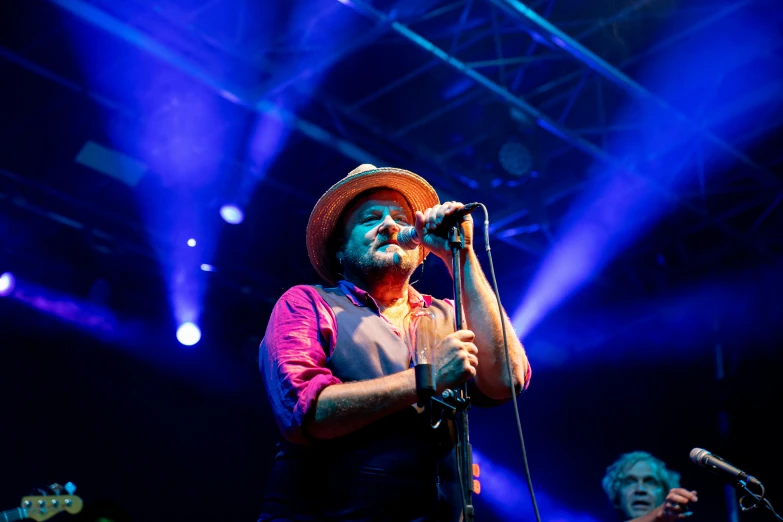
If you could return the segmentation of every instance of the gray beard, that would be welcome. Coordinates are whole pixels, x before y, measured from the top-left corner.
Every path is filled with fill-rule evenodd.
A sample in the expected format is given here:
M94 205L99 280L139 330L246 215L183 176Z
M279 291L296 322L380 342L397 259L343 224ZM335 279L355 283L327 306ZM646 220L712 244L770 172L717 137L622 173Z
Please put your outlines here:
M363 256L350 265L345 266L346 276L359 279L365 282L382 280L387 279L393 281L407 281L413 273L418 265L417 261L409 256L400 256L396 253L392 259L378 259L371 256Z

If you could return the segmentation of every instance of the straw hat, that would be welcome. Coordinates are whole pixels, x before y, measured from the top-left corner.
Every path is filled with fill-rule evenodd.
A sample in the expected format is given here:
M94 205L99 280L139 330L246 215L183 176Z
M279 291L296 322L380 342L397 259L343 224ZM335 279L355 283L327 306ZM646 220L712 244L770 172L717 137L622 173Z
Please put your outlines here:
M378 168L370 164L362 164L326 191L317 202L311 213L306 230L308 255L313 266L318 274L331 284L335 284L339 277L334 252L330 251L330 243L342 213L348 204L362 192L377 188L388 188L399 192L407 201L413 212L423 211L440 203L435 189L424 179L411 171L394 168ZM421 248L421 261L426 253Z

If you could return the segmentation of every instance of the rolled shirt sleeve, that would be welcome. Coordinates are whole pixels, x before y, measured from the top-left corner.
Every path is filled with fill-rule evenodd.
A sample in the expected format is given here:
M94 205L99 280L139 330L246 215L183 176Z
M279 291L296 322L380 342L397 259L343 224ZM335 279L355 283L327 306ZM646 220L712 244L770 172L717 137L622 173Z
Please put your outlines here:
M304 431L303 426L308 416L312 415L318 396L325 387L342 382L327 368L327 357L334 348L337 332L336 319L332 310L313 287L301 285L293 287L284 293L274 307L259 352L259 365L276 422L283 436L292 443L305 444L311 442Z

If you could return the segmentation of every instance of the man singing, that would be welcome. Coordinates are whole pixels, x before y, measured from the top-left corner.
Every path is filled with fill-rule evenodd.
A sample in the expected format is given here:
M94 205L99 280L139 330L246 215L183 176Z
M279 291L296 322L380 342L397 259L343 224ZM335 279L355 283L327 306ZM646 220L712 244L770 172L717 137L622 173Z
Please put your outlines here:
M530 371L526 355L505 313L499 313L496 298L482 271L472 246L473 224L469 215L460 224L465 247L460 254L464 316L469 329L454 331L454 302L420 294L410 285L410 277L429 252L439 257L452 270L452 256L446 236L447 224L464 205L453 201L441 204L433 187L421 177L407 170L361 165L326 191L313 208L306 231L308 253L314 269L331 287L299 285L287 290L274 306L260 350L260 370L282 438L264 497L260 521L459 521L462 507L453 422L444 422L434 430L428 416L416 408L417 390L408 339L409 313L424 308L434 316L438 343L434 349L435 382L438 393L467 383L472 405L490 406L502 403L528 386ZM402 226L414 225L422 245L412 250L402 249L396 241ZM501 323L505 321L513 382L509 382Z

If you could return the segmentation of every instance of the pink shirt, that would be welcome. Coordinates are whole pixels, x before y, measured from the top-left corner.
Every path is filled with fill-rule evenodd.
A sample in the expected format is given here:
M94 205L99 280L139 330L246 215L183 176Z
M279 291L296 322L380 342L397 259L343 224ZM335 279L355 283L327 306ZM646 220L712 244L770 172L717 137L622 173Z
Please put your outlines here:
M342 383L327 367L327 357L333 352L337 339L337 322L333 310L312 286L298 285L287 290L275 304L260 348L259 363L274 416L282 435L290 442L304 444L310 442L302 427L305 420L312 410L321 391L329 385ZM373 298L365 291L342 279L337 285L355 306L369 306L377 312L379 308ZM430 306L433 297L424 295L409 287L409 304L413 308ZM379 314L395 334L403 338L402 333L389 321ZM453 300L444 300L453 305Z

